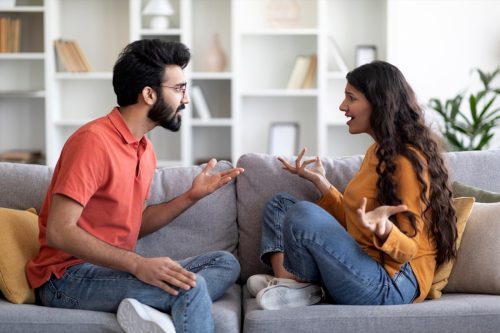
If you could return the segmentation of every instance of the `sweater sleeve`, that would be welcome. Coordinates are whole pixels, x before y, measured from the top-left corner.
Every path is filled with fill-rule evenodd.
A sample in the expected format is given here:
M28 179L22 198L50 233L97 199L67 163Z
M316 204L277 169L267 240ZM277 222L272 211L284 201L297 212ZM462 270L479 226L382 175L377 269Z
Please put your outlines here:
M345 211L343 203L343 196L341 192L340 192L332 185L327 193L326 193L317 200L316 204L317 204L328 212L346 229L346 224Z
M415 215L416 231L412 228L410 222L405 214L398 214L397 219L399 227L394 225L385 242L381 242L376 235L373 240L375 247L382 251L398 262L402 263L410 261L418 252L421 237L427 237L427 233L424 230L424 221L422 216L425 205L420 198L421 187L416 174L409 160L401 156L395 174L398 185L398 191L403 204L407 205L408 211ZM425 173L426 181L428 184L428 177Z

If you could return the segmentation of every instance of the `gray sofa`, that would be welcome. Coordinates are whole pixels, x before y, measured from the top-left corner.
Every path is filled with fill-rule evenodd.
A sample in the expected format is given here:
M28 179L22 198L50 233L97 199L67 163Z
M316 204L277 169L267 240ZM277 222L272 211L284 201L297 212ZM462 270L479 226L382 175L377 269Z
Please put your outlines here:
M261 154L248 154L241 157L236 164L246 170L236 181L200 201L168 226L138 241L137 251L147 256L166 255L178 259L215 249L230 251L238 257L241 265L241 281L230 289L223 298L214 303L213 310L217 332L400 332L498 332L500 328L500 296L481 294L444 294L441 299L403 306L344 306L324 304L290 310L266 311L259 309L254 298L249 297L243 282L252 274L270 272L258 261L261 213L265 202L276 192L288 192L300 198L311 200L317 199L318 193L311 184L281 170L275 157ZM0 296L0 332L121 332L114 314L79 310L56 309L28 304L18 305L10 303ZM34 207L39 211L52 171L49 167L41 166L0 163L0 207L23 209ZM500 191L500 174L495 170L500 163L500 151L446 153L446 157L454 180L493 191ZM192 178L200 171L201 167L161 168L156 171L149 203L156 203L171 199L184 191L190 186ZM323 158L327 176L341 191L361 164L362 155L335 159ZM232 167L226 162L218 162L218 170Z

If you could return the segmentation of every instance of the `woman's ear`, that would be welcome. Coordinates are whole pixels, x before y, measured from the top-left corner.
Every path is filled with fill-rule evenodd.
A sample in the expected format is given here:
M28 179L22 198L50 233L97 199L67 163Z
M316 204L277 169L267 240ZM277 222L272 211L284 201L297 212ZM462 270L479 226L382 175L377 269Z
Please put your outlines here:
M146 86L142 89L141 94L142 98L147 105L152 106L156 101L157 100L157 96L156 91L152 88L148 86Z

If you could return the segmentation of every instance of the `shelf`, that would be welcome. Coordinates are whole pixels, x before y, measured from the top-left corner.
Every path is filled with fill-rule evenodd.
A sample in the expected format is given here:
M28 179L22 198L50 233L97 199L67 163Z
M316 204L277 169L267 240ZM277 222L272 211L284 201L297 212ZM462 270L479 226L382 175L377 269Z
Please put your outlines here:
M233 78L233 74L230 72L193 72L191 75L191 79L196 80L230 80Z
M300 35L306 36L307 35L319 35L319 30L315 28L293 28L281 29L273 28L271 29L264 29L246 30L242 31L242 35L253 36L263 35L270 36L274 36L285 35L289 36Z
M0 97L3 98L45 98L46 95L44 90L24 91L20 90L16 90L14 91L0 91Z
M84 72L80 73L66 72L58 72L55 74L55 78L59 80L111 80L113 76L113 72Z
M157 163L157 168L171 167L175 167L182 166L183 164L181 160L158 160Z
M214 118L206 120L197 118L193 118L192 121L192 126L195 127L220 127L231 126L233 122L233 120L229 118Z
M44 60L45 58L45 54L41 52L20 52L18 53L0 53L0 60Z
M165 30L149 29L141 29L140 34L140 35L145 36L176 36L181 35L182 31L179 29L169 29Z
M79 127L89 122L94 119L66 119L62 120L54 121L54 123L56 126L63 127Z
M265 90L246 90L242 92L242 97L317 97L319 93L317 89L267 89Z
M42 6L16 6L14 7L0 7L0 12L5 13L43 13L46 7Z

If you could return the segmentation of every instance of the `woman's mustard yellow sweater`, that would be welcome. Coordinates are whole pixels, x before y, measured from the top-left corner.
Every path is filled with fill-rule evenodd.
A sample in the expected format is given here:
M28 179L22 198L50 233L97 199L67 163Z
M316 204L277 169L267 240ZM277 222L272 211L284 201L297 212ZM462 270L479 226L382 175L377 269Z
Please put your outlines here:
M370 211L378 207L376 182L378 178L376 171L378 160L375 154L376 144L373 144L367 151L365 157L359 170L348 184L343 194L332 186L329 192L324 195L318 200L317 204L334 216L365 251L375 260L383 264L385 269L392 278L397 273L404 262L409 262L419 284L420 294L413 302L420 302L424 300L430 289L432 283L436 262L436 255L434 241L429 239L427 227L422 217L425 206L420 197L421 187L417 179L416 173L408 159L402 156L398 156L396 163L395 179L398 186L398 193L402 201L415 216L416 220L417 232L416 236L412 237L413 231L405 214L397 214L399 228L394 225L385 242L381 242L375 234L361 225L356 211L361 205L362 198L366 196L367 200L366 212ZM424 171L424 178L428 182L428 173ZM423 156L419 154L420 160L424 161Z

